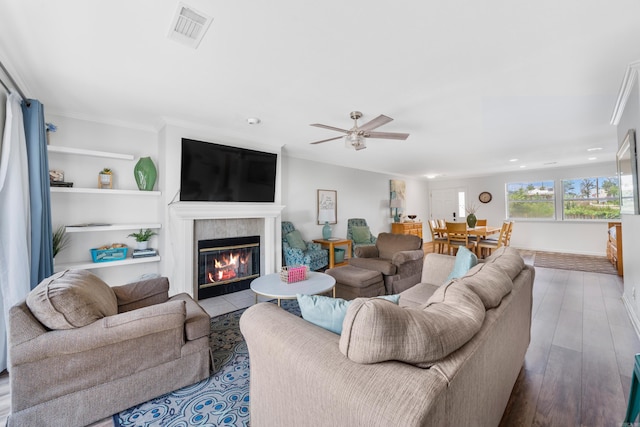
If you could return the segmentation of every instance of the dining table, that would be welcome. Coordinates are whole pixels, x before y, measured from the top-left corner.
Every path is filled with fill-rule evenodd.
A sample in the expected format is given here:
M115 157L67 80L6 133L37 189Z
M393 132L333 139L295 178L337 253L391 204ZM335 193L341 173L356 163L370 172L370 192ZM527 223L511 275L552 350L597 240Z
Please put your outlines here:
M489 226L478 226L471 228L467 226L467 235L476 237L479 241L485 239L489 236L493 234L497 234L501 232L501 227ZM438 233L442 236L446 236L447 231L446 227L444 228L437 228L433 230Z

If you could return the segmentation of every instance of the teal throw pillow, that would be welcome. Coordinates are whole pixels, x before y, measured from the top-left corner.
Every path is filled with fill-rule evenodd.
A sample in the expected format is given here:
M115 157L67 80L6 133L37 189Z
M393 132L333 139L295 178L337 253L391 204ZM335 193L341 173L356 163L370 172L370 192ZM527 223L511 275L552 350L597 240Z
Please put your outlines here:
M295 248L303 250L303 251L307 249L306 243L304 241L299 231L298 230L294 230L286 235L285 237L287 241L288 244L293 248Z
M370 234L371 236L370 230L368 226L353 226L352 229L352 236L355 244L364 243L371 243Z
M339 298L334 298L317 295L309 295L297 294L297 299L301 312L303 318L311 323L337 334L341 334L343 321L349 306L352 302ZM384 296L377 297L393 302L398 305L400 294Z
M462 277L473 267L478 263L478 259L476 255L464 246L460 246L457 253L453 269L447 278L445 283L453 279Z

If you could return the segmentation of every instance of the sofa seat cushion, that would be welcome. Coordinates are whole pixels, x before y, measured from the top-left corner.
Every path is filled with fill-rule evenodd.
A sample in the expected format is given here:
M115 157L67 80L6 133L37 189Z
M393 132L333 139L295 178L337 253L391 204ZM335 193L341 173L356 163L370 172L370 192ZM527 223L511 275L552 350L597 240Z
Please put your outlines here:
M392 263L390 259L376 258L351 258L349 261L349 265L363 269L376 271L381 273L386 276L395 275L397 271L397 266Z
M441 292L443 296L441 301L426 304L418 308L404 308L379 299L355 299L349 307L343 323L343 329L339 344L340 351L353 362L368 364L395 360L426 368L456 350L470 340L481 328L485 315L485 308L479 297L469 288L454 282L442 286L435 292Z
M28 294L26 301L27 305L34 316L46 327L53 330L73 329L88 325L104 317L118 314L117 300L112 288L95 275L85 270L66 270L46 278Z
M420 283L400 293L401 297L399 304L405 307L415 308L424 305L427 301L439 287L439 286L427 283Z
M505 247L503 246L492 253L485 261L485 263L494 263L503 269L510 278L512 280L521 272L524 267L524 261L517 250L511 247Z
M512 281L502 268L494 264L490 264L482 263L471 269L468 274L457 280L461 283L467 286L471 289L479 296L487 310L497 307L501 303L502 299L512 291L513 285Z

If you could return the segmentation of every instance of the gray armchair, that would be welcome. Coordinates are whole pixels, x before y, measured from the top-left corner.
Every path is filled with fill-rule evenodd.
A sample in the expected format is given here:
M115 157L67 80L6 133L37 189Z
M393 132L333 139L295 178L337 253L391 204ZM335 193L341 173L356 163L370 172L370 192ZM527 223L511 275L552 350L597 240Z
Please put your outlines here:
M356 248L366 246L374 246L376 242L376 238L370 231L365 219L361 218L350 218L347 222L347 239L352 240L352 249L353 253L351 254L352 258L356 256Z
M169 284L167 278L152 279L112 288L90 272L82 270L68 270L56 274L41 282L28 296L26 300L12 307L9 314L9 335L11 406L7 427L45 425L84 426L171 391L200 381L210 376L211 360L209 343L210 317L189 295L183 293L168 298Z
M387 294L393 294L401 292L419 283L421 279L424 254L422 246L422 239L417 236L387 233L380 233L374 246L361 246L356 249L356 257L349 260L349 264L356 267L377 271L382 273Z

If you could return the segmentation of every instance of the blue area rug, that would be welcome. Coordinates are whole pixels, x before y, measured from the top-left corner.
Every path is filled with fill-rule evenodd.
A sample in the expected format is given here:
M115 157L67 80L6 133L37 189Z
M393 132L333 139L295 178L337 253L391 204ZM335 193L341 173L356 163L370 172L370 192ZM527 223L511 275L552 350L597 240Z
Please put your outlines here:
M239 319L245 308L234 312L212 318L210 340L216 371L212 376L200 382L164 395L114 415L113 419L115 427L161 427L214 426L249 426L249 356L245 341L239 329ZM299 316L300 311L296 300L282 300L282 307L288 311Z

